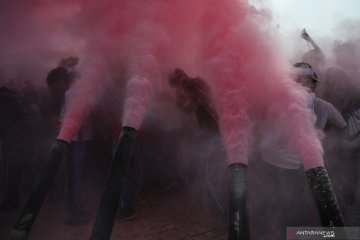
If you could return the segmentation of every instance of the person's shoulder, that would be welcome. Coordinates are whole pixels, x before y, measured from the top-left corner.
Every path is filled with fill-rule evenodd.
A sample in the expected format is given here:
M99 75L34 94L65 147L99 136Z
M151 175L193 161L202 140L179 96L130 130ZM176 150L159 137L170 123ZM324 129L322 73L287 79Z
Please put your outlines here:
M314 100L314 104L317 105L324 107L331 108L335 108L331 103L318 97L315 97Z
M320 104L328 104L330 103L320 98L315 96L314 98L314 102Z
M187 87L191 87L193 88L205 90L209 90L209 86L203 79L199 77L194 77L196 78L190 78L187 82L186 80Z
M338 109L333 105L329 102L327 102L327 101L317 97L316 98L315 96L314 101L315 108L320 109L322 109L322 111L325 111L329 113L340 113Z

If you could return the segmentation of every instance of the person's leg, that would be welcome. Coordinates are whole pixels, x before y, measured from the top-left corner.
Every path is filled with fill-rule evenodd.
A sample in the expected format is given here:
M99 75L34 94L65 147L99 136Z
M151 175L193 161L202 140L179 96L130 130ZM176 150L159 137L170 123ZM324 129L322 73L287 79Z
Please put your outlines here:
M282 179L282 169L281 169L261 160L261 155L257 154L252 160L249 165L249 204L250 208L249 212L251 221L251 231L253 239L262 239L275 240L282 239L280 238L282 231L280 225L282 218L283 211L279 203L282 199L281 183Z
M16 149L8 149L6 154L5 156L5 160L7 163L5 190L4 202L2 206L1 205L1 210L11 210L17 207L18 205L19 197L19 193L21 181L21 174L19 168L19 157L22 157L21 156L20 152L15 150Z
M11 132L13 133L3 138L3 146L6 170L5 177L6 177L5 184L5 190L4 203L1 207L2 210L11 210L16 208L19 204L19 194L21 189L22 177L25 171L30 172L29 163L33 160L32 149L32 145L29 136L25 136L16 132Z
M205 155L204 160L205 164L204 168L205 182L205 188L207 191L206 199L208 199L208 210L212 213L219 215L225 215L228 209L227 210L228 189L223 187L227 185L228 179L228 167L225 160L224 160L226 156L224 151L220 137L216 136L212 136L208 138L206 149L204 149Z

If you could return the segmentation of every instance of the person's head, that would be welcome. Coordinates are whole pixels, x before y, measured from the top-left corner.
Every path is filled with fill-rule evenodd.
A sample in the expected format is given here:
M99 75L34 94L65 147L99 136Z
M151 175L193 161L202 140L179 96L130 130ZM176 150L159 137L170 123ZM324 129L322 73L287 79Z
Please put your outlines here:
M175 88L176 87L180 86L183 82L185 80L188 78L187 74L181 69L175 69L169 76L168 80L171 87Z
M294 69L293 68L294 72L295 81L302 84L303 86L309 88L313 93L319 83L319 81L317 75L312 68L312 67L309 63L303 62L298 62L293 65Z
M59 62L59 67L62 67L70 71L71 70L73 70L78 63L79 62L79 58L78 57L70 56L69 57L61 59L60 64Z
M47 82L48 86L52 92L61 93L65 93L70 87L70 78L68 73L66 69L62 67L57 67L49 72L47 78Z

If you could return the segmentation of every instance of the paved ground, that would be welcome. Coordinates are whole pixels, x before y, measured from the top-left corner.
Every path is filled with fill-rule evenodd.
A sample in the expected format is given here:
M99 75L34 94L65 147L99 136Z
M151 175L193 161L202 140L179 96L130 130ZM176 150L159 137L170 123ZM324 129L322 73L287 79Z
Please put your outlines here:
M209 240L214 239L218 240L227 239L227 226L225 218L218 214L204 213L201 209L201 203L189 203L181 192L175 190L164 193L148 192L144 197L145 203L137 206L140 213L138 217L132 221L122 223L116 220L113 230L111 240L167 240ZM95 189L87 189L85 194L88 213L85 222L79 225L70 227L63 224L63 222L66 217L66 210L64 203L61 199L51 200L47 200L43 206L33 227L30 235L29 240L76 240L89 239L93 223L95 218L96 210L100 196ZM16 219L19 214L19 210L1 215L0 224L0 239L5 239L6 235L13 225Z
M162 187L146 187L141 197L147 202L137 206L140 214L135 220L123 223L116 220L110 240L227 240L227 220L225 216L220 214L219 208L209 205L204 199L207 195L194 183L189 183L182 186L178 186L166 192L161 191ZM315 205L305 179L304 171L288 172L277 172L269 166L260 166L253 165L249 173L249 200L250 224L252 240L286 240L286 226L319 226L320 224ZM63 192L59 191L55 198L48 198L45 202L32 229L29 240L80 240L89 239L101 193L101 182L99 178L85 178L83 190L87 212L87 218L82 224L70 227L63 224L67 216ZM0 240L4 239L17 219L20 209L4 214L0 214ZM360 223L360 211L354 211L350 217L354 223ZM24 201L27 197L30 186L24 187L21 199ZM222 201L224 208L226 208L226 201ZM221 185L226 188L227 184Z

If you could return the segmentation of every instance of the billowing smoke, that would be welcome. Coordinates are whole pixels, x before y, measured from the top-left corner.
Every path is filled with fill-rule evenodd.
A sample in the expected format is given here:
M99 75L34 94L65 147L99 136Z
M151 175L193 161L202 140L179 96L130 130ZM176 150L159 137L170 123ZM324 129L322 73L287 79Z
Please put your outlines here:
M359 81L360 73L357 66L360 59L360 46L359 42L360 34L359 30L360 23L358 19L349 19L338 23L330 36L319 37L317 32L308 31L310 35L320 48L324 56L322 64L319 64L319 54L313 50L309 50L306 46L298 50L298 56L294 57L295 61L305 60L314 66L320 82L316 91L317 96L331 103L341 112L347 123L346 129L338 129L329 123L325 129L326 136L323 141L325 153L324 160L339 201L340 207L345 213L345 221L350 225L355 223L353 218L355 210L351 207L358 205L358 199L356 199L356 184L358 184L358 168L357 166L359 139L358 109L360 108L360 83ZM300 36L300 28L297 34L299 40L304 41Z
M270 13L266 11L258 11L245 0L187 0L177 1L163 0L55 1L36 0L38 1L1 1L0 6L1 12L0 19L1 35L8 37L0 39L0 48L3 54L0 60L0 68L7 79L22 71L32 74L37 83L44 82L46 72L56 65L59 59L68 55L76 55L81 59L78 68L81 77L74 84L71 96L58 138L69 142L93 108L109 94L114 98L124 98L124 100L102 107L122 109L114 111L123 126L129 126L139 130L144 119L156 113L158 119L164 116L170 123L148 128L166 131L181 128L181 123L172 120L173 116L169 116L168 108L175 107L175 104L158 104L163 100L170 101L167 77L175 68L182 68L191 76L199 76L207 82L211 88L214 103L219 116L220 127L227 154L227 163L242 163L247 164L253 148L255 126L261 123L268 127L281 128L286 132L291 146L298 150L306 170L322 165L322 147L312 127L310 112L307 108L305 96L289 76L289 66L283 54L287 50L279 49L273 34L275 29L269 28ZM358 49L358 34L337 42L338 49L350 42ZM336 86L339 97L337 106L341 106L345 90ZM127 94L117 96L114 87ZM161 141L148 141L143 144L156 144ZM188 135L185 131L174 136ZM199 151L189 146L184 152L188 150ZM337 62L326 59L328 64ZM176 117L181 118L181 113L177 112ZM335 99L333 94L327 100ZM166 92L166 97L158 96ZM318 74L324 79L326 75ZM159 123L152 122L154 126Z
M360 84L359 80L360 74L357 65L360 59L359 51L360 51L359 37L360 35L356 30L360 23L355 21L345 22L339 25L340 30L338 36L342 36L339 39L335 38L332 45L333 49L328 59L331 64L327 65L322 74L323 83L320 87L318 92L320 96L331 102L342 112L347 112L355 110L360 107L360 101L359 97L360 91ZM355 31L350 30L355 28Z
M253 123L265 115L260 114L270 109L278 116L291 116L291 121L279 118L288 127L287 121L297 126L289 135L292 143L299 148L306 159L311 155L319 165L321 157L321 148L307 121L308 114L303 103L303 98L287 76L287 68L277 50L273 38L266 27L269 13L259 12L246 1L229 0L220 2L211 0L191 1L171 1L159 0L150 2L143 0L129 1L109 1L102 3L95 1L80 1L63 3L40 1L31 4L27 3L19 7L24 11L17 11L28 24L39 25L33 39L36 44L44 43L43 51L64 49L68 50L76 45L79 50L81 78L73 86L73 97L70 102L59 137L67 141L73 136L90 110L113 85L115 80L127 82L127 95L123 116L123 123L138 129L153 95L166 85L166 77L172 69L180 67L190 74L196 74L205 79L211 86L216 107L219 113L221 130L227 147L229 163L236 162L247 163L251 141ZM111 75L118 68L124 69L122 79L114 79ZM3 6L10 10L20 5L8 3ZM8 41L17 36L28 35L23 33L12 34ZM297 114L284 114L283 111L292 111ZM31 30L24 25L25 33ZM50 20L39 24L39 20ZM25 56L35 56L26 52ZM33 45L27 45L27 51Z
M79 11L79 5L72 1L44 1L40 0L32 1L9 1L5 0L0 3L1 14L0 15L0 35L1 33L0 46L1 53L0 62L0 68L3 72L3 76L5 80L14 79L22 82L29 81L38 86L44 85L47 72L52 68L57 65L60 59L69 55L75 55L80 53L83 45L83 41L70 33L67 26L71 20Z
M311 129L309 129L310 121L309 114L306 110L304 98L288 76L287 67L281 60L270 34L260 31L262 19L257 18L256 12L243 2L239 6L237 1L230 1L226 3L210 3L203 22L207 39L204 44L204 62L207 69L211 71L207 76L213 82L215 99L218 107L222 132L228 151L229 163L238 162L247 163L251 140L252 125L262 118L273 114L279 117L275 120L281 122L283 127L289 127L289 122L293 124L292 131L288 131L290 142L299 150L303 160L308 160L314 163L304 162L305 169L321 163L321 146Z
M306 109L305 98L288 76L287 66L280 55L272 36L266 29L265 18L245 1L228 0L224 1L209 0L193 1L178 1L156 0L151 2L144 0L128 1L86 1L86 5L80 1L75 4L76 14L65 24L66 35L72 36L73 41L77 41L82 44L79 52L80 64L78 70L81 76L73 86L71 99L58 137L66 141L70 140L94 106L113 88L124 87L127 95L123 109L122 125L139 129L144 117L150 115L152 97L167 89L167 76L175 68L182 68L191 76L198 75L210 85L220 120L221 133L226 146L228 163L240 162L247 164L252 147L254 126L259 120L267 119L269 125L274 120L278 127L287 129L289 140L300 152L306 169L321 165L321 146L311 126L309 113ZM193 168L194 164L189 161L203 161L197 156L191 157L188 150L193 153L200 152L196 147L188 146L178 159L167 159L169 165L173 166L172 160L180 160L184 153L188 154L182 166ZM151 139L146 141L142 144L157 144L168 145L163 140ZM166 107L158 111L158 118L167 114ZM165 130L156 126L157 122L153 122L151 129ZM217 168L215 174L211 174L212 179L220 175ZM118 104L107 107L122 108ZM188 134L183 133L175 135L183 137ZM152 152L143 157L148 159ZM224 190L224 183L219 187ZM186 127L185 132L192 131Z
M105 91L108 90L111 85L111 78L107 62L105 56L94 54L85 67L80 67L82 74L82 78L87 80L85 81L76 81L69 97L68 106L64 106L67 110L64 116L61 130L59 134L59 138L68 142L71 142L71 140L80 127L82 122L87 118L90 112L100 100Z
M337 108L342 112L345 113L359 108L359 103L360 83L357 79L359 78L359 72L356 66L359 61L359 38L360 34L358 28L360 23L358 19L348 19L337 23L337 25L332 34L327 36L321 36L318 32L307 29L309 34L319 47L320 51L314 49L312 45L301 38L301 29L292 32L284 33L289 35L283 37L289 42L294 44L296 53L288 55L292 64L296 62L303 61L310 63L316 71L320 81L316 94L321 98L332 103Z

